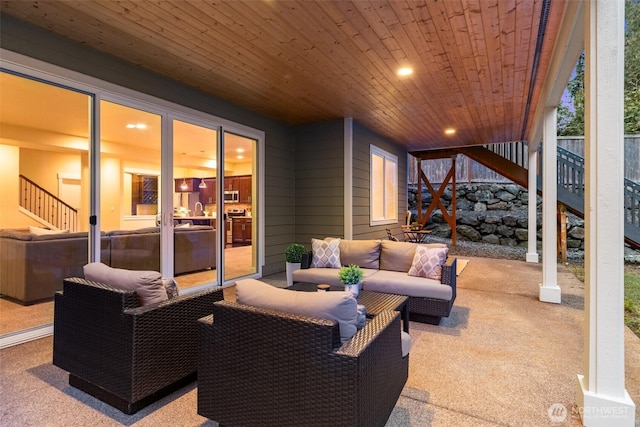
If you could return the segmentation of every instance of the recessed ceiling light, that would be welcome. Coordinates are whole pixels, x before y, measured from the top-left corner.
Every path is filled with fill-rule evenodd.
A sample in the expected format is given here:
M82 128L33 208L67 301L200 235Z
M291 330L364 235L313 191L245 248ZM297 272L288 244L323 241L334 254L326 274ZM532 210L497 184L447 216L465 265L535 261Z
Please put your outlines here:
M135 123L130 123L126 125L126 128L131 129L142 129L142 130L147 128L146 124L141 123L133 124Z
M453 128L449 128L445 129L444 133L447 135L454 135L456 132L457 131Z
M245 157L243 155L239 155L238 154L237 159L242 159Z
M239 148L235 150L237 151L235 152L239 153L243 153L245 150L243 148Z
M407 76L412 74L413 73L413 69L409 67L403 67L398 70L397 73L400 76Z

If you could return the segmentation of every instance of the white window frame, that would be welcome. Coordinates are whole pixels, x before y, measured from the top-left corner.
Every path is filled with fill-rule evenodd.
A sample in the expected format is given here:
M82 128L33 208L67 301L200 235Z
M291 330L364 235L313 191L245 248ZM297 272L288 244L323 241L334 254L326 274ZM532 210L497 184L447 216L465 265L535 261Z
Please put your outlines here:
M370 226L393 224L398 223L398 157L372 144L370 146ZM374 169L374 157L382 158L383 164L381 176L376 176L377 172ZM388 176L389 170L392 165L395 172L392 176ZM382 216L373 213L379 211L381 206ZM388 202L393 201L393 203Z

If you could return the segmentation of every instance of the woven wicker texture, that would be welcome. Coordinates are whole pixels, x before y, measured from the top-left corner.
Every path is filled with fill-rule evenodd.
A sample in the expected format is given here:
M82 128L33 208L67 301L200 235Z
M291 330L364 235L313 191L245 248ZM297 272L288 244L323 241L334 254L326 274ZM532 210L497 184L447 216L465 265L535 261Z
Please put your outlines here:
M201 319L198 376L198 413L223 425L242 426L384 426L408 377L408 357L402 358L401 351L399 314L394 311L384 311L372 319L346 343L340 347L338 327L336 322L228 302L215 303L213 318Z
M55 365L86 382L104 390L105 394L128 403L124 407L116 406L125 412L135 411L135 403L194 373L197 366L197 319L212 313L214 303L223 299L222 288L177 297L161 303L138 307L136 293L112 289L106 285L79 278L64 279L63 290L55 295L53 361Z

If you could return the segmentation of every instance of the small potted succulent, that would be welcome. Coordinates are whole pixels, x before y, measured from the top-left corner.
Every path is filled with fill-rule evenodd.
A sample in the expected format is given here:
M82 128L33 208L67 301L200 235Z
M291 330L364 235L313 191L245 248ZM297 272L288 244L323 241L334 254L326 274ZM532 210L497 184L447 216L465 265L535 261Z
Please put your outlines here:
M340 280L345 286L345 291L353 293L356 297L358 296L363 276L363 270L358 266L354 264L349 264L351 265L341 267L339 271L338 276Z
M420 230L421 228L421 226L419 222L415 221L411 223L411 230L416 231Z
M292 275L293 272L301 268L301 264L302 258L306 251L304 245L297 243L291 243L287 248L285 252L286 269L287 285L290 286L293 284Z

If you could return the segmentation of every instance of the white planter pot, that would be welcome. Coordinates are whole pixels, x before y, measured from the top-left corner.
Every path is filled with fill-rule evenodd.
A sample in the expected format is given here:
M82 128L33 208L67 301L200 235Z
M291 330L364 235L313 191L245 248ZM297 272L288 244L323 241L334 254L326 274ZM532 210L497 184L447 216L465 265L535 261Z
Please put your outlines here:
M292 276L293 272L301 268L301 263L296 263L286 262L286 272L287 286L292 286L293 282Z
M362 283L357 283L359 284L353 284L349 285L345 284L345 290L346 292L350 292L354 294L356 298L358 297L361 284Z

